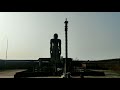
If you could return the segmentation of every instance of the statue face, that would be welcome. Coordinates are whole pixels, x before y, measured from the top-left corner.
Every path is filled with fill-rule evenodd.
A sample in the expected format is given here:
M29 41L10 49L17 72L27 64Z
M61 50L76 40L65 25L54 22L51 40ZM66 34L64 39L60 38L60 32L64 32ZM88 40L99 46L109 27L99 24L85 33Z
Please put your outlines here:
M55 33L54 35L54 39L57 39L58 38L58 34Z

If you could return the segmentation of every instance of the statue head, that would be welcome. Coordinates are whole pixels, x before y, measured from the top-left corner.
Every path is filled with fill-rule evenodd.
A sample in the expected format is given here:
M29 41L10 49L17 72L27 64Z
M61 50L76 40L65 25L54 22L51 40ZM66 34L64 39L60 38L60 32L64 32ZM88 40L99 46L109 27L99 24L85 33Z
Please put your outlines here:
M58 34L56 32L54 35L54 39L57 39L58 38Z

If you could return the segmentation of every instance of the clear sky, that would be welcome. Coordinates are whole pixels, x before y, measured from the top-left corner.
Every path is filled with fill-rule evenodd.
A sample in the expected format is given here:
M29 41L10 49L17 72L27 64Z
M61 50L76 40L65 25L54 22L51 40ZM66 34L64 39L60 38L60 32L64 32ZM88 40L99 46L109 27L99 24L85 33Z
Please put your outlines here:
M62 56L65 57L65 39L64 22L66 17L69 21L68 26L68 57L75 59L84 60L98 60L115 58L119 58L120 56L120 12L0 12L0 58L5 60L6 56L5 51L6 53L7 37L8 39L8 59L33 59L37 60L39 58L49 58L50 56L50 39L53 38L54 33L58 33L58 38L61 39L62 43Z

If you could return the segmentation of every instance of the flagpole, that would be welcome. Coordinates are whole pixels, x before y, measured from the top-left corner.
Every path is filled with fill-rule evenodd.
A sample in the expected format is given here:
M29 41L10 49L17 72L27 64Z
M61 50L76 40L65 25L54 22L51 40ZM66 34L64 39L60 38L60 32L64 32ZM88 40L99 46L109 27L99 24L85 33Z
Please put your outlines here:
M7 40L7 44L6 51L6 55L5 66L5 70L6 68L6 62L7 58L8 46L8 37Z
M6 53L6 59L7 61L7 57L8 47L8 39L7 37L7 42Z

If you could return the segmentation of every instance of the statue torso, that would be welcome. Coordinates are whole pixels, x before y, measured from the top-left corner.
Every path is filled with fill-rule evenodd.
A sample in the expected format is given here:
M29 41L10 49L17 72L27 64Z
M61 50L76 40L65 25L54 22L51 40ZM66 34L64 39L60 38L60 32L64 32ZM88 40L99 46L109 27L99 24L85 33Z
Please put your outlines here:
M57 49L59 47L60 39L51 39L52 44L52 48L56 48Z

